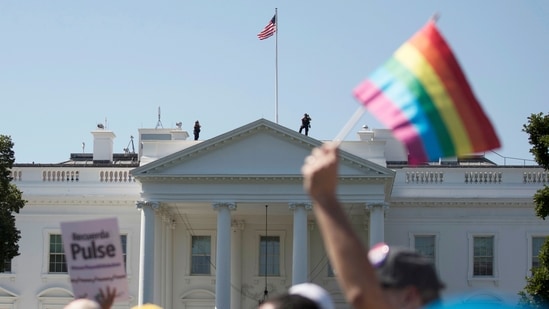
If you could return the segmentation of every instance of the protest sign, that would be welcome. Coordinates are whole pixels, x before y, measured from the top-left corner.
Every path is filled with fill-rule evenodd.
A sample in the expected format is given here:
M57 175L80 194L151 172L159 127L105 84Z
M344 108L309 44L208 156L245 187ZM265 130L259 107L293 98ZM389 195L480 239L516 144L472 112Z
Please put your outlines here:
M83 221L61 222L62 237L67 265L75 298L86 298L95 300L101 291L106 292L108 286L110 290L116 289L116 301L128 300L128 287L117 218L112 218Z

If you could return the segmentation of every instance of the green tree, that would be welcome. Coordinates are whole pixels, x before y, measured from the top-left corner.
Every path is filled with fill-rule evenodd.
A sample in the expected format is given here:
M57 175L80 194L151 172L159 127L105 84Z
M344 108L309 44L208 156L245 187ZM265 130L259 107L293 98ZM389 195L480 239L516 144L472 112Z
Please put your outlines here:
M535 161L546 170L549 170L549 115L544 115L542 112L537 114L533 114L528 118L529 122L523 126L523 131L529 134L529 142L532 147L530 151L534 156ZM536 215L544 220L549 214L549 187L545 185L543 189L538 190L534 196L534 199Z
M549 304L549 241L546 240L539 253L539 267L532 269L532 276L526 278L527 283L523 291L519 291L520 299L520 303L531 308L547 308ZM546 170L549 170L549 116L542 113L532 114L528 119L529 122L523 126L523 131L529 134L529 142L532 147L530 151L534 156L536 162ZM549 214L549 187L545 184L544 187L536 192L533 198L535 206L535 211L537 216L544 220Z
M14 213L19 213L20 209L24 207L26 201L22 199L22 193L11 181L11 169L15 160L13 148L13 143L10 136L0 135L0 271L4 271L4 261L8 261L19 254L19 249L18 242L20 238L20 232L16 227Z
M538 164L546 169L549 169L549 115L544 115L542 112L537 114L532 114L528 118L529 122L523 125L523 131L529 134L529 142L532 147L530 151L534 156L534 158Z

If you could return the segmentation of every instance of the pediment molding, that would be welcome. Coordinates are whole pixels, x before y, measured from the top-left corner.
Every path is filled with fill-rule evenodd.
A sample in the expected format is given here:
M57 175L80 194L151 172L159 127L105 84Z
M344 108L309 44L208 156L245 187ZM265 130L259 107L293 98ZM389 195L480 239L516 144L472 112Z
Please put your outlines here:
M156 180L162 180L162 175L169 169L185 163L226 146L260 133L266 133L278 137L286 142L290 145L297 145L311 150L316 147L320 146L322 142L272 122L265 119L260 119L253 122L218 136L169 155L132 170L131 174L140 181L144 181L151 176L161 177ZM364 175L376 175L380 177L388 177L393 178L395 174L394 171L354 155L342 150L340 152L340 164L347 167L357 170ZM185 177L195 180L204 175L177 175L179 180L183 181ZM226 177L233 178L227 175L219 176L211 175L202 180L208 181L208 177L215 180L219 177ZM248 175L238 175L236 180L245 179ZM259 178L268 178L272 176L254 175ZM288 176L282 175L273 176L282 179ZM296 177L301 176L300 173L289 177Z
M132 174L140 177L144 174L157 173L163 170L203 155L204 153L213 151L261 132L265 132L272 135L281 137L292 143L297 144L305 145L310 148L320 146L321 142L301 134L298 137L295 132L277 124L275 124L265 119L261 119L213 138L157 160L146 165L133 170Z
M52 297L59 298L63 297L68 298L74 298L73 292L69 290L64 288L58 287L51 287L43 290L39 292L37 296L39 299Z
M17 294L13 292L6 289L7 288L0 287L0 298L17 298L18 296Z

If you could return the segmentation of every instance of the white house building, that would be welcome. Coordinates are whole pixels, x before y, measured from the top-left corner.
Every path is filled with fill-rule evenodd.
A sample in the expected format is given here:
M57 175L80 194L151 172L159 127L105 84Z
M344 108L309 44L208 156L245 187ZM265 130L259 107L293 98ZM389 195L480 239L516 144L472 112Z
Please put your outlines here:
M72 154L69 161L56 164L15 164L12 170L13 180L28 202L16 219L21 232L20 255L7 263L8 269L0 275L0 308L61 308L73 298L60 236L60 222L116 217L120 227L131 299L112 308L130 308L140 303L154 303L168 309L216 308L221 309L255 308L265 298L282 292L294 284L309 281L323 286L331 293L339 308L348 308L329 264L307 194L303 190L300 170L305 157L323 142L264 119L260 119L208 140L192 142L181 128L139 129L138 152L113 153L114 132L102 128L92 131L94 138L93 153ZM531 268L536 265L539 248L549 233L549 225L534 215L533 194L549 182L549 173L538 166L498 166L480 156L435 162L418 166L409 166L404 148L385 130L365 130L358 131L358 140L342 141L338 194L357 232L367 246L383 241L416 249L433 258L445 285L444 298L462 295L465 299L485 299L493 301L517 300L517 292L523 289Z

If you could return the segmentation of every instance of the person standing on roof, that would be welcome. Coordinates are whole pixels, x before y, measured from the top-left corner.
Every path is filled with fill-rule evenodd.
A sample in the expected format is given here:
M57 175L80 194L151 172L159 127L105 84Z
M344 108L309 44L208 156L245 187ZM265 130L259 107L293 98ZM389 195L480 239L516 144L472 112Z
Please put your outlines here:
M308 136L309 128L311 127L310 123L312 119L310 117L306 112L301 120L302 123L300 129L299 128L299 133L302 133L303 128L305 131L305 135Z
M200 131L201 131L201 126L198 120L196 121L195 122L194 129L193 131L194 135L194 139L195 141L198 140Z

